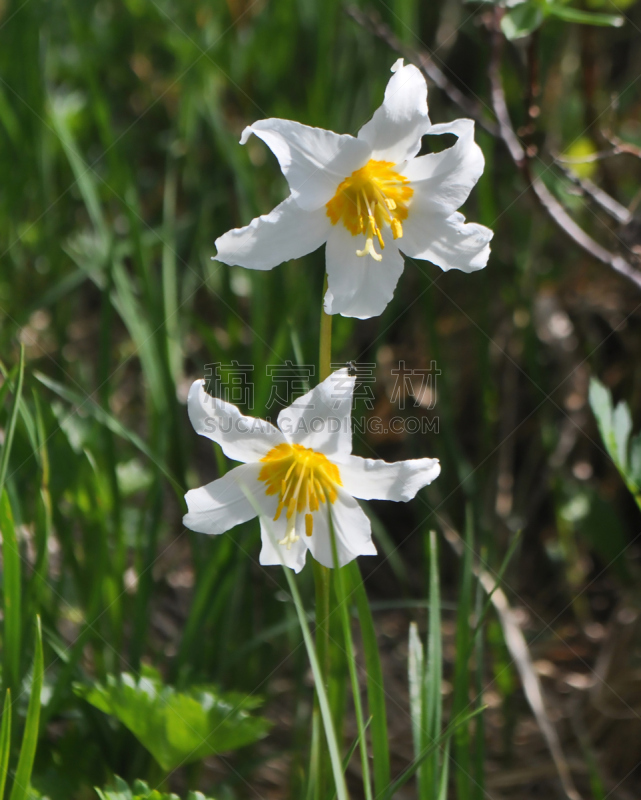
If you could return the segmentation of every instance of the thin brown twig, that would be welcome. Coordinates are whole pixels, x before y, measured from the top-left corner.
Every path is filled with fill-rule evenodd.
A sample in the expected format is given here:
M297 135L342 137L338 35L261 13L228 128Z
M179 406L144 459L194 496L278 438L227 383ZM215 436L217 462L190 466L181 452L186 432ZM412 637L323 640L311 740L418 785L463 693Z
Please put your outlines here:
M489 133L495 137L499 134L497 124L483 116L482 106L468 97L450 81L427 52L416 50L403 44L399 40L386 24L380 20L374 12L365 12L355 6L348 6L345 11L360 26L384 42L394 51L415 65L439 88L470 117Z
M565 166L567 162L558 156L555 160L567 179L579 187L584 194L590 197L615 220L622 225L628 224L632 219L632 213L614 198L594 183L588 178L583 178L571 169Z
M529 159L513 128L506 102L500 71L503 37L499 25L500 7L495 9L492 36L492 55L490 63L490 72L492 103L498 124L486 119L479 104L467 97L450 81L427 53L415 50L402 44L385 23L372 13L367 13L354 6L350 6L345 10L359 25L383 41L394 51L416 65L457 105L490 134L501 139L506 145L514 163L523 174L529 186L546 212L564 233L593 258L608 266L641 288L641 272L622 256L612 252L597 242L577 224L540 178L532 175ZM608 137L617 151L641 157L641 149L613 137Z
M620 139L619 137L608 132L603 132L605 137L613 146L615 154L627 154L635 156L637 158L641 158L641 148L633 144Z
M507 107L500 69L502 49L504 39L499 25L501 9L496 8L494 16L494 23L492 33L492 54L490 64L490 75L492 104L499 123L500 134L515 164L522 173L541 204L551 218L572 240L593 257L602 263L606 264L641 288L641 273L622 256L610 251L595 240L576 223L562 205L550 191L540 177L532 175L530 162L513 128Z

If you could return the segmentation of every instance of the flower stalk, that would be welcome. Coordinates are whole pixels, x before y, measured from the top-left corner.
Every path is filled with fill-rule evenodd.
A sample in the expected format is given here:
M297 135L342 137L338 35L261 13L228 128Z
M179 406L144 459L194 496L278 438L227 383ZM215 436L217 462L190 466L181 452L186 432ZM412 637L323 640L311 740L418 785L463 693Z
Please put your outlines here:
M317 656L325 692L329 695L330 655L330 602L331 582L330 569L314 559L312 560L315 589L315 602L316 644ZM319 347L319 379L322 383L330 374L331 368L332 316L326 313L321 301L320 318ZM329 753L320 738L318 756L321 796L324 796L326 771L325 767ZM322 298L326 294L328 281L325 274ZM320 711L317 692L315 706Z

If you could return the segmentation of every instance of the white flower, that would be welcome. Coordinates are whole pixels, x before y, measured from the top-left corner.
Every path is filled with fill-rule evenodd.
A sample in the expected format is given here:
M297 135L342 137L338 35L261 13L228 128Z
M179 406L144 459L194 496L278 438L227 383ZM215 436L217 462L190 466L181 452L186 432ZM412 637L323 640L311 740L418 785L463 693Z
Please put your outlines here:
M446 124L432 125L428 116L426 83L419 69L399 59L391 69L394 73L387 86L383 103L355 138L281 119L265 119L245 128L240 141L243 145L252 133L262 139L276 155L292 194L268 214L254 219L248 226L228 232L216 240L217 261L265 271L284 261L303 256L326 243L326 265L329 287L324 300L326 313L363 318L380 315L392 297L404 265L401 249L406 256L430 261L445 270L454 268L469 272L483 268L488 261L491 230L479 224L468 223L458 211L482 173L485 160L474 140L474 121L463 118ZM417 157L423 134L455 134L459 139L449 150Z
M429 458L388 463L352 455L351 410L355 379L342 368L279 414L276 428L264 420L243 416L236 406L207 395L203 381L196 381L191 387L188 400L189 417L196 432L218 443L229 458L244 463L232 469L223 477L186 494L188 512L184 518L185 526L197 532L219 534L257 516L256 506L260 509L262 547L259 562L264 565L284 564L298 572L304 566L307 550L324 566L334 567L328 514L331 513L340 567L361 555L376 555L369 519L354 498L406 501L414 497L419 489L433 481L441 471L438 460Z

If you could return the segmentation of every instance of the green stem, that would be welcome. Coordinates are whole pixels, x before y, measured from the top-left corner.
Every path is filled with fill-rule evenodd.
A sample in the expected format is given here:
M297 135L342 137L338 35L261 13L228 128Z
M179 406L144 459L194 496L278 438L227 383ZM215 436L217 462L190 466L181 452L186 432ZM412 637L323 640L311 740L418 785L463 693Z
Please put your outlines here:
M330 650L329 646L330 634L330 569L313 560L313 569L315 589L316 646L318 660L324 688L327 693L329 686L330 662ZM332 316L325 313L321 304L319 359L319 380L323 381L328 377L331 371L331 348ZM326 794L325 788L326 782L328 753L325 747L321 746L318 754L319 772L319 796L323 798ZM323 298L327 288L327 276L325 276L323 292ZM318 708L318 695L316 705Z
M330 603L330 570L314 560L313 565L314 571L316 606L316 637L317 651L325 687L327 688L329 677L329 625ZM331 353L332 319L331 315L326 314L321 304L319 359L319 378L321 382L328 377L331 371ZM323 296L327 290L328 280L325 274Z

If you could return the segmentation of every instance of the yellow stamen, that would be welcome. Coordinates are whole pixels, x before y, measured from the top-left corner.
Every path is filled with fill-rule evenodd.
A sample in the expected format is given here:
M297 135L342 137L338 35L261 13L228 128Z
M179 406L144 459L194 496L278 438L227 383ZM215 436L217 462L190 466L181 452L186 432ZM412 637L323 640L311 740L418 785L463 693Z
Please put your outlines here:
M358 256L370 255L375 261L382 261L382 256L374 249L374 238L378 241L380 248L384 248L382 229L385 224L390 226L394 239L403 237L402 221L408 217L408 205L413 195L413 190L409 185L409 179L397 172L392 162L370 160L365 166L354 172L340 184L335 195L326 205L326 213L334 225L341 221L353 236L365 234L366 239L364 248L356 251Z
M270 451L261 461L263 464L258 479L266 483L266 495L278 495L278 505L274 519L278 520L284 508L286 508L287 527L285 537L278 543L289 548L301 538L296 535L296 520L299 513L305 512L305 532L308 537L312 535L313 527L313 512L319 511L319 501L334 503L338 495L337 487L342 485L339 471L336 465L329 461L325 455L300 445L279 444Z

